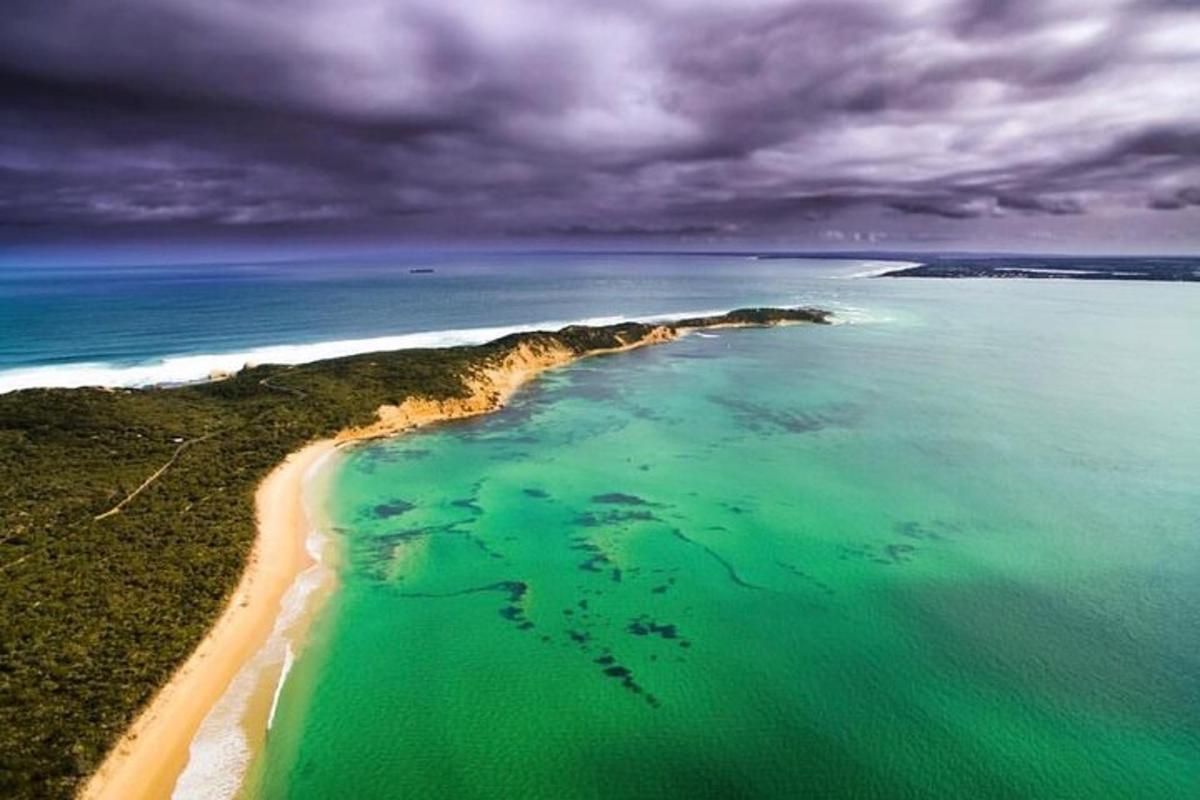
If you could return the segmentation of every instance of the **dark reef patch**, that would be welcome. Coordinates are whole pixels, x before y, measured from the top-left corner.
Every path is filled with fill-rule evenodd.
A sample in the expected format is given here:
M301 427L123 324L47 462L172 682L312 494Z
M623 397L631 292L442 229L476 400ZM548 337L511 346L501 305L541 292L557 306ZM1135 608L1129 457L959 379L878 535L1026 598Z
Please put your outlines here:
M414 509L416 506L409 502L400 499L396 499L391 501L379 504L373 507L372 512L378 518L384 519L396 517L404 514Z
M524 608L520 604L528 589L527 583L519 581L509 581L493 585L498 589L509 592L509 602L498 611L499 615L506 620L513 622L518 630L528 630L534 627L533 622L527 619Z
M369 541L360 545L360 549L376 560L387 560L397 544L414 539L434 535L449 535L460 536L475 545L486 555L494 559L502 559L503 555L492 549L484 539L462 527L473 523L474 519L464 519L438 525L411 528L371 537Z
M666 356L671 359L692 360L713 360L721 357L720 353L686 352L679 351L670 353Z
M452 501L451 504L453 507L466 509L476 514L483 514L483 509L478 504L477 498L473 497L468 498L458 499Z
M651 422L661 422L669 418L656 410L646 406L637 405L630 408L629 411L633 417Z
M514 604L520 601L528 591L528 584L523 581L506 580L480 586L472 587L454 591L441 593L417 592L396 592L400 597L427 599L448 598L488 592L502 592L507 594L509 603Z
M889 559L894 563L902 563L908 560L916 548L911 545L899 543L886 545L883 550L884 556Z
M351 549L352 559L358 564L364 577L381 582L389 580L387 568L394 556L397 548L401 545L417 539L440 534L458 535L473 539L472 535L457 528L463 521L458 521L435 526L417 527L399 530L351 540Z
M618 492L612 492L595 495L591 498L592 503L601 504L624 505L639 506L657 506L660 504L652 503L635 495Z
M781 431L796 434L808 434L832 427L851 427L861 419L863 412L859 406L848 403L829 404L816 409L803 411L783 411L768 405L755 403L739 398L710 394L709 401L729 409L740 427L764 435Z
M781 561L776 561L776 564L796 577L813 585L813 586L827 594L833 594L834 590L827 584L811 575L793 564Z
M893 565L906 563L912 559L917 550L914 545L899 543L893 543L878 547L868 544L863 544L854 546L846 545L839 547L839 560L853 558L883 565Z
M364 449L356 453L355 457L367 463L391 464L407 460L419 460L432 455L432 450L421 448L374 447L368 449Z
M493 443L521 445L535 445L540 443L541 439L535 435L529 434L524 434L520 435L515 435L504 437L496 437L488 441Z
M633 670L616 662L612 656L607 655L594 661L602 666L601 673L607 677L619 680L623 688L635 695L644 696L648 704L655 708L659 707L660 703L655 695L646 692L641 685L634 680Z
M606 370L588 366L576 366L570 373L569 388L564 388L571 396L583 398L594 401L614 402L620 400L623 390L621 385L612 381L611 376Z
M941 520L934 520L928 523L923 523L916 521L909 521L899 522L894 525L894 530L900 535L916 540L937 541L948 538L952 534L960 532L961 526Z
M575 524L581 527L596 527L615 526L632 522L650 522L663 521L650 511L638 510L612 510L603 513L587 512L579 515L575 520Z
M675 624L655 622L650 616L644 614L631 621L627 627L627 631L638 636L647 636L654 635L669 640L678 638L678 630Z
M604 565L609 563L610 559L602 553L598 553L580 564L578 568L581 570L593 572L602 572L603 570L600 565Z
M701 549L716 561L723 566L731 581L741 587L754 590L762 590L766 587L756 585L742 579L732 564L725 558L708 546L689 537L677 528L671 531L672 535L690 545Z

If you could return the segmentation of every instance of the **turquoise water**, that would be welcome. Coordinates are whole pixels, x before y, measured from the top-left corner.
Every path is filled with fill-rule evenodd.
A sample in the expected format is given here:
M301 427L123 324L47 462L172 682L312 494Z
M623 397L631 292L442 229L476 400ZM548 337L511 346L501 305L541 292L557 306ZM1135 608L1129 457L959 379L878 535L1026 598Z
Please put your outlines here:
M535 381L499 414L345 451L328 500L340 588L321 611L282 691L277 716L243 793L250 798L504 797L1181 798L1200 796L1200 296L1195 287L1008 281L872 280L812 285L807 296L859 307L855 325L732 331L580 363Z

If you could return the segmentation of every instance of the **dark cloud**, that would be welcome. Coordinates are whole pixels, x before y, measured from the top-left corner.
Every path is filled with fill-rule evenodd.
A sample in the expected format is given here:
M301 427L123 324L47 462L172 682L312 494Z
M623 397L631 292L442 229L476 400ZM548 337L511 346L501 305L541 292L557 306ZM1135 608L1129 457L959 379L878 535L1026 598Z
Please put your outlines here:
M669 227L663 226L650 227L639 225L628 225L601 227L580 224L529 229L518 229L511 232L515 236L532 235L561 237L606 238L640 238L644 237L667 238L684 238L709 236L724 232L720 226L712 225L685 225Z
M948 199L927 198L923 199L901 200L892 201L887 204L892 210L911 215L925 215L941 217L949 219L970 219L980 217L988 213L988 209L980 204L958 199Z
M932 0L915 4L821 0L546 2L495 0L486 4L427 0L260 0L121 0L53 3L9 0L0 32L0 238L111 230L138 232L322 231L403 236L701 237L822 236L824 221L904 232L947 223L985 235L1019 217L1080 238L1144 209L1190 209L1200 177L1200 10L1180 0Z
M997 206L1002 209L1008 209L1025 212L1058 215L1084 214L1084 206L1078 199L1069 197L1043 197L1024 195L1000 195L997 199Z
M1200 126L1187 128L1155 127L1139 133L1120 143L1116 149L1116 155L1167 156L1191 159L1200 158Z
M1161 193L1150 198L1149 207L1156 210L1177 210L1186 208L1190 206L1200 206L1200 186L1193 186L1181 188L1167 193Z

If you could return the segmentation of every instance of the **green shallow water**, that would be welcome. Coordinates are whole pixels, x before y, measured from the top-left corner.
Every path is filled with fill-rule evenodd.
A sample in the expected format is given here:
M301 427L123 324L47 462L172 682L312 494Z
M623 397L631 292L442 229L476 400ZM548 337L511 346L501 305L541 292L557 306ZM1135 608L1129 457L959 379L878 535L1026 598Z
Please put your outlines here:
M834 327L733 331L579 364L544 377L495 416L349 450L340 460L328 504L338 550L340 588L319 616L284 688L266 748L253 762L244 795L257 798L649 798L653 797L1182 798L1200 796L1200 297L1172 287L1119 287L1075 283L871 281L864 302L879 321Z

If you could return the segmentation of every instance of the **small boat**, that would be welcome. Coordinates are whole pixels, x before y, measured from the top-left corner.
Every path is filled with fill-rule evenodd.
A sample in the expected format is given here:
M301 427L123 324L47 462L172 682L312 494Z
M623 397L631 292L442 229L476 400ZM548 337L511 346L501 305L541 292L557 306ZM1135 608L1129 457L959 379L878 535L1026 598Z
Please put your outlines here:
M409 270L410 274L428 274L433 273L436 271L432 268L413 268Z

